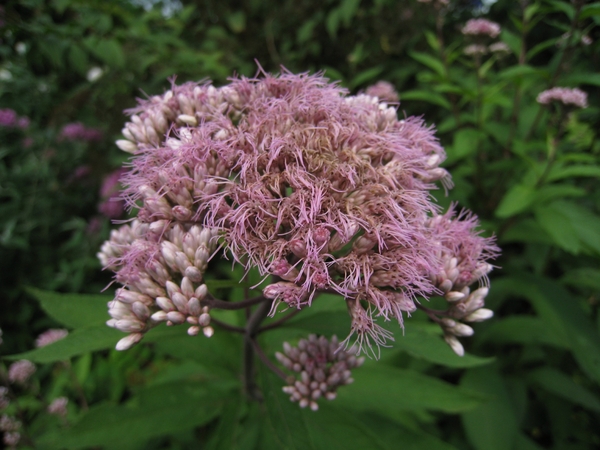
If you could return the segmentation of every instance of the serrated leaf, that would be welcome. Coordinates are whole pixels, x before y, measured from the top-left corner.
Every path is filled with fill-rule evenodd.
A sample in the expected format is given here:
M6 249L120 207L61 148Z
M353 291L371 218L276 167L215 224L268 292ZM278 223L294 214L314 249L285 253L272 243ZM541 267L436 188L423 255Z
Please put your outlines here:
M80 328L70 333L66 337L47 346L35 349L30 351L6 357L12 359L27 359L33 362L40 363L47 363L67 360L75 356L103 349L114 348L118 340L126 336L124 333L104 325L100 325L84 328Z
M412 356L418 358L437 364L439 364L449 367L463 368L480 366L493 362L495 358L483 358L467 354L462 357L457 356L444 341L440 335L432 333L415 324L407 325L403 336L397 336L393 346L401 352L405 351Z
M399 411L408 410L433 410L454 413L470 410L481 403L483 397L476 392L458 387L419 372L391 367L383 364L374 363L353 370L352 375L354 383L339 390L336 402L348 409L359 411L376 411L389 417L394 417Z
M198 383L179 383L172 385L164 385L145 389L124 406L105 404L93 408L69 429L49 433L38 440L37 444L46 448L62 448L75 449L96 446L104 446L108 448L124 448L145 442L152 438L183 431L205 424L220 414L224 400L224 396L231 387L222 387L214 383L210 385L198 385Z
M496 210L495 215L500 218L507 218L515 215L527 209L534 201L536 192L534 187L523 184L518 184L509 189L503 198Z
M512 450L518 431L517 422L512 405L509 400L509 393L503 379L492 367L467 370L461 381L461 386L488 395L491 399L471 411L462 414L462 420L469 442L478 450Z
M528 374L528 378L535 382L548 391L571 402L589 409L593 411L600 412L600 400L589 390L577 384L568 376L554 368L549 367L545 367L536 370Z
M107 303L114 298L108 295L66 294L40 290L38 289L30 288L26 291L33 296L37 300L44 311L51 317L65 326L72 328L79 328L103 324L109 319Z

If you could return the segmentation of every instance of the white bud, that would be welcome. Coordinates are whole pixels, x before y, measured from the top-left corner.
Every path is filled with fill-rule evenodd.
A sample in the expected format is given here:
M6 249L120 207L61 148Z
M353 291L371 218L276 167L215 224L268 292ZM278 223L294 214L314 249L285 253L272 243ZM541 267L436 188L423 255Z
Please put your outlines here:
M443 336L446 342L451 348L458 356L464 356L464 348L462 345L454 335L447 334Z
M138 150L138 149L137 145L129 140L118 140L114 143L116 143L117 147L123 151L128 153L135 154Z
M127 350L137 343L142 339L143 335L142 333L132 333L118 341L115 348L119 351Z
M212 327L208 326L203 328L203 334L208 338L212 337L214 334L214 330Z
M463 319L464 321L471 322L480 322L489 319L493 317L494 313L492 310L484 308L480 308L464 318Z

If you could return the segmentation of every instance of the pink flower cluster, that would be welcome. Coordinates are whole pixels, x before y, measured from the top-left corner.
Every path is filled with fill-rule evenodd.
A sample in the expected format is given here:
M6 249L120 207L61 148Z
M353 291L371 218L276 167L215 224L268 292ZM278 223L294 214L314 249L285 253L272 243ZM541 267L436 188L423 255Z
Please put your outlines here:
M100 191L101 202L98 206L98 209L101 214L110 219L117 219L121 217L125 210L125 203L120 196L120 178L125 173L125 169L119 169L112 172L104 178Z
M380 101L390 103L399 103L399 96L393 85L391 83L384 81L378 81L377 83L367 88L365 93L373 97L377 97Z
M64 339L68 335L68 331L65 329L50 329L39 335L35 342L35 347L40 348L49 345L59 340Z
M36 367L31 361L27 360L20 360L11 364L8 371L8 378L11 383L16 383L25 384L29 379L36 371Z
M89 128L79 122L73 122L65 125L60 132L59 139L71 141L97 142L102 140L104 134L100 130L93 128Z
M358 358L351 352L340 350L337 337L333 336L331 340L311 334L308 338L299 341L297 347L293 347L288 343L284 342L284 354L277 352L276 356L280 363L287 369L295 372L300 375L299 379L290 376L288 386L283 387L283 391L289 395L292 402L298 402L300 407L304 408L308 406L315 412L318 408L317 401L323 398L330 400L336 399L338 387L352 383L351 370L362 365L365 357Z
M19 117L17 113L14 110L7 108L3 109L0 109L0 126L8 128L17 128L24 129L28 128L30 124L30 120L28 117L24 116Z
M548 104L553 101L559 101L566 105L573 105L580 108L587 108L587 93L577 88L554 87L548 90L546 90L540 93L537 98L537 102L541 104Z
M462 29L462 33L465 35L482 36L489 36L490 38L494 38L498 37L501 31L500 25L494 22L484 19L471 19L466 23Z
M200 282L218 235L223 241L223 250L239 263L280 279L264 288L264 296L274 300L273 314L281 303L290 308L308 308L318 292L335 292L346 298L359 348L372 349L371 342L384 346L393 335L376 324L376 315L403 323L403 315L416 311L415 299L439 292L435 276L444 266L447 251L457 251L465 261L461 282L473 282L484 276L475 264L493 253L491 242L476 235L474 218L440 216L429 192L437 181L451 188L450 174L439 165L446 157L434 134L419 117L398 120L397 110L369 95L349 96L345 90L319 76L285 74L236 79L222 88L188 83L139 104L123 131L125 138L116 145L133 155L130 172L124 176L125 194L130 206L138 209L138 222L115 233L99 255L104 264L117 271L117 280L124 284L111 308L112 325L133 335L124 348L138 341L145 330L159 321L192 324L193 334L210 319L202 307L207 288ZM449 250L442 244L453 229L460 229ZM437 217L443 225L430 225Z

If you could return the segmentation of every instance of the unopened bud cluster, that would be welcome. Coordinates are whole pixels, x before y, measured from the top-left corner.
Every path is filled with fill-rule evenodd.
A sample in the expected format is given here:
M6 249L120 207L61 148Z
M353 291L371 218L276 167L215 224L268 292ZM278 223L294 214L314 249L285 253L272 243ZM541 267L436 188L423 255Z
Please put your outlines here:
M112 232L111 239L104 244L98 256L102 263L116 273L116 280L125 286L117 290L115 298L108 305L111 318L106 324L129 334L117 343L117 350L125 350L141 340L145 332L163 321L168 325L189 324L188 334L197 335L201 330L208 338L213 334L208 307L201 304L207 293L206 285L202 283L208 260L216 245L216 233L194 224L176 223L160 220L145 224L136 220Z
M298 402L300 407L304 408L308 406L315 412L318 408L318 400L323 399L332 400L336 398L338 387L352 383L351 370L363 364L365 357L357 357L352 349L348 351L341 349L336 336L329 340L323 336L319 337L311 333L308 338L300 340L297 346L293 347L288 343L284 341L284 354L276 352L276 358L287 369L299 373L299 378L290 377L290 384L283 387L283 391L290 396L291 401Z
M496 256L498 250L491 239L478 236L473 230L477 223L473 217L467 214L461 214L460 220L453 217L454 213L452 208L447 214L434 216L429 222L429 226L435 229L440 237L438 253L444 262L442 269L431 274L432 281L448 303L448 309L437 320L444 332L444 339L458 356L464 356L464 349L458 338L472 335L475 331L471 327L461 322L479 322L493 317L493 311L484 308L484 301L489 291L489 281L487 276L494 267L486 261ZM479 287L472 291L470 286L474 283L479 283Z

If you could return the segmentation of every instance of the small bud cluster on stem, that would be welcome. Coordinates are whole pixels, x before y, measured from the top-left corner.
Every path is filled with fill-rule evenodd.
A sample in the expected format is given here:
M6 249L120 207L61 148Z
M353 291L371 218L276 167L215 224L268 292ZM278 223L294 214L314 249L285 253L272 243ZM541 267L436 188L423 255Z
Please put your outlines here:
M287 369L300 375L298 380L293 376L289 378L289 385L283 387L283 391L290 396L291 401L298 402L300 407L304 408L308 406L315 412L318 408L318 400L324 398L328 400L336 399L338 387L352 383L351 370L363 364L364 357L357 358L352 349L348 351L342 350L336 336L333 336L331 340L311 334L307 339L299 340L297 347L292 347L289 343L284 342L284 353L276 353L277 360Z

